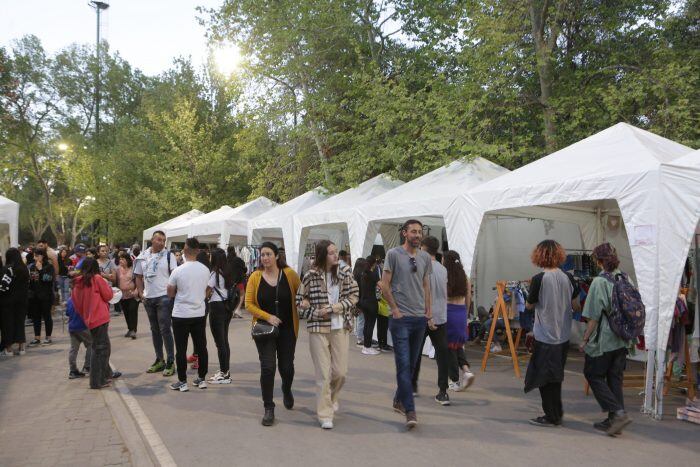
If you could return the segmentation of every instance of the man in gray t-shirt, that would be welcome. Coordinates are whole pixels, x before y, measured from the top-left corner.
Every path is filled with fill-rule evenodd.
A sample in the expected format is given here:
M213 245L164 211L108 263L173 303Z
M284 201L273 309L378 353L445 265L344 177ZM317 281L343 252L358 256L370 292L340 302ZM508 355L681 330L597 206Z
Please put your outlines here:
M442 405L450 405L450 400L447 393L450 356L448 345L446 326L447 318L447 270L443 265L436 261L435 257L438 252L440 243L436 237L428 236L422 240L421 249L431 256L432 273L430 277L431 301L432 319L428 320L424 339L420 349L423 349L427 337L429 336L435 350L435 358L438 368L438 382L439 393L435 396L435 400ZM413 372L412 380L414 393L418 392L418 382L422 356L420 353Z
M397 375L397 389L394 399L394 410L406 415L406 428L411 429L417 425L417 420L413 395L412 377L421 349L424 338L427 321L432 317L431 304L430 276L432 271L431 258L426 252L419 250L423 232L423 224L416 220L410 220L403 224L402 231L405 241L403 245L388 251L384 265L384 273L381 283L382 292L391 309L390 330L392 337Z

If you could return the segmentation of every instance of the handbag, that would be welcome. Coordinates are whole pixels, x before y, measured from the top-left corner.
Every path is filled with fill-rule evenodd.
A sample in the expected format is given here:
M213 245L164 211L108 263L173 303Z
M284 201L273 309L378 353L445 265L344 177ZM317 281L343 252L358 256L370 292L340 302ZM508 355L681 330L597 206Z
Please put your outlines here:
M264 341L273 338L277 338L279 335L279 328L265 321L257 319L251 330L251 336L256 341ZM282 270L280 273L275 290L275 306L274 315L278 316L278 308L279 302L278 297L279 285L282 275Z

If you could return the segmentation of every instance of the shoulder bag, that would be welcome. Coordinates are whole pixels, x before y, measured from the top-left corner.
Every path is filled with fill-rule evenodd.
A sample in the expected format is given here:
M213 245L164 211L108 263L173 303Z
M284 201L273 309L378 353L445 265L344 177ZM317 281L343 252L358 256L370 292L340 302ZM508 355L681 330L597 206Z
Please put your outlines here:
M251 332L252 338L256 341L264 341L273 338L277 338L279 335L279 328L263 320L258 319L253 326ZM280 273L275 289L275 306L274 315L279 316L279 306L278 293L282 275L282 270ZM261 277L261 281L265 279Z

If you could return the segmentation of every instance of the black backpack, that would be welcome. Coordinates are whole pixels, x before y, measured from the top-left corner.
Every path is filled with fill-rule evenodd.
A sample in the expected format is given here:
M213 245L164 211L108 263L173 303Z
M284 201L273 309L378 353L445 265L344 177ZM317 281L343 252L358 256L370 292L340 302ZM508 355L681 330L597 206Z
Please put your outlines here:
M217 287L214 287L214 290L219 296L222 300L227 311L232 312L236 309L240 301L240 291L237 286L238 284L234 282L232 286L226 289L227 291L227 297L225 300L222 294Z

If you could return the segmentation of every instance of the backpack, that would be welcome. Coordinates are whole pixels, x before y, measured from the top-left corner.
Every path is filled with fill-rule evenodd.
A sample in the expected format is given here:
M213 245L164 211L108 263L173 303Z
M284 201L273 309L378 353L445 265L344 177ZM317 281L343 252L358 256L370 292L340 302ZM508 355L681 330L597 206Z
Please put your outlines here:
M219 296L222 300L227 311L234 312L239 303L240 299L240 291L237 285L239 284L234 283L231 287L227 288L227 297L228 298L224 299L222 294L217 287L214 287L214 290Z
M613 277L611 273L604 272L601 276L613 284L613 288L611 300L611 309L609 314L606 313L611 330L619 337L625 340L633 340L644 333L645 315L645 306L642 301L641 296L638 290L629 280L627 274L623 273L617 274Z

